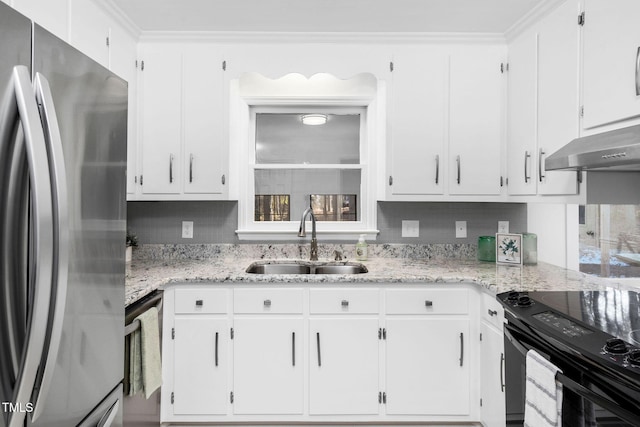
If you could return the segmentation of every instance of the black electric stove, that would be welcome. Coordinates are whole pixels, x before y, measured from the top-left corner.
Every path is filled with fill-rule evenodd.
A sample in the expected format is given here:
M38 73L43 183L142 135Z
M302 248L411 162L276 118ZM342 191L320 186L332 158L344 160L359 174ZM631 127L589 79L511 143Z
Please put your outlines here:
M568 291L508 292L499 294L497 298L505 308L505 342L514 345L522 354L532 348L545 355L564 372L558 380L567 388L609 410L630 424L611 424L616 425L640 425L640 294L632 291L611 289L604 291Z

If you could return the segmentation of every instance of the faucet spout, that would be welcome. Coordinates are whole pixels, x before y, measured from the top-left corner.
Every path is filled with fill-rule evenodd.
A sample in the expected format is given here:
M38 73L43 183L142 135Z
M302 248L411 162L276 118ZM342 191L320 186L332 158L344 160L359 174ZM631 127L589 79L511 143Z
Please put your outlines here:
M316 231L316 219L310 206L303 213L301 219L298 235L300 237L306 237L306 220L307 216L310 216L312 221L312 233L310 253L310 261L318 261L318 251Z

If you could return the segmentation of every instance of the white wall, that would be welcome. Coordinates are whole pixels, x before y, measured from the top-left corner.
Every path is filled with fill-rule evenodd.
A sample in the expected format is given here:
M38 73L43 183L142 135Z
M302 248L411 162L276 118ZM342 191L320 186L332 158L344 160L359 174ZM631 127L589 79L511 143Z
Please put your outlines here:
M578 204L563 204L529 203L527 207L528 232L537 234L538 246L538 260L572 270L579 270L579 239Z

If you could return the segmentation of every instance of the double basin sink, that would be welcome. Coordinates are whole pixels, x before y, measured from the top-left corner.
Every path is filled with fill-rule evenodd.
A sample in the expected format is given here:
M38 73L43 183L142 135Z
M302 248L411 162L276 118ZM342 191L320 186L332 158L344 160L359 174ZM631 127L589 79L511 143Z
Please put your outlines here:
M245 272L253 274L297 274L310 275L317 274L360 274L369 272L364 264L354 263L327 263L299 262L273 262L258 262L251 264Z

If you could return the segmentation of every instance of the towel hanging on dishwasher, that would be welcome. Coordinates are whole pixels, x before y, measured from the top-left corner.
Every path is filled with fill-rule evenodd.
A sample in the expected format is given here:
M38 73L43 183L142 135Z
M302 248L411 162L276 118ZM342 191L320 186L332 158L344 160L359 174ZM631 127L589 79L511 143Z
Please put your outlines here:
M129 371L130 384L129 395L132 396L139 393L143 393L148 400L151 394L161 386L162 382L161 361L159 333L158 312L157 307L152 307L137 317L136 318L140 323L140 328L130 334L130 360Z

